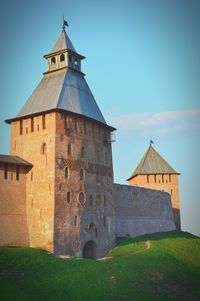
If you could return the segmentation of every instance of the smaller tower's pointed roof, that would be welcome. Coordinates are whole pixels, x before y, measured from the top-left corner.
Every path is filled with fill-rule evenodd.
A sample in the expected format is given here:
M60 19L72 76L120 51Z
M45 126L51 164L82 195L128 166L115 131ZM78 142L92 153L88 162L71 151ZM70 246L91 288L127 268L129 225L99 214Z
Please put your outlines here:
M148 148L137 167L136 168L129 179L127 180L129 180L138 175L158 174L178 174L165 160L152 146L151 143L149 147L150 148Z
M63 29L59 37L59 38L53 48L51 52L52 53L58 52L66 49L70 50L74 52L77 52L70 39L67 34L65 30Z

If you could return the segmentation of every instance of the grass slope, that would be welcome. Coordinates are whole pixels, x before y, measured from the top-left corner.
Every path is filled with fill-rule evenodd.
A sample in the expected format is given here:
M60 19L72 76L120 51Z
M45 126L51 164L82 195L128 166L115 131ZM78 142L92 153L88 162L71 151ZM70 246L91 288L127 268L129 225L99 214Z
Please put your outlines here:
M129 238L119 240L117 246L107 255L112 257L111 259L103 260L63 259L57 258L44 251L30 248L0 248L0 301L46 300L87 301L111 301L126 300L135 301L178 300L195 301L200 300L200 239L188 233L182 232L169 232L142 236L134 239ZM147 245L146 240L150 240L150 249Z

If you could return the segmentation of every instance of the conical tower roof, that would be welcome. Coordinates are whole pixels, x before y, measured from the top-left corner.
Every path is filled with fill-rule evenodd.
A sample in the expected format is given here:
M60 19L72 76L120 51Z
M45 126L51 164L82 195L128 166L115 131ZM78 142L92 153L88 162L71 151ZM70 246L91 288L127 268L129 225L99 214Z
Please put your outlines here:
M44 73L44 76L15 118L6 120L7 123L16 120L34 115L52 111L62 111L71 112L96 121L110 128L111 131L115 129L107 124L84 77L85 75L81 71L79 66L71 66L67 59L64 61L65 65L60 67L55 64L55 69L49 71ZM63 29L59 38L52 50L49 54L45 55L45 59L51 60L52 57L57 56L58 60L61 54L72 56L74 61L77 60L81 61L85 57L77 53L71 41L65 31Z
M136 168L129 179L127 180L129 180L138 175L158 174L178 174L166 161L152 146L151 143L149 147L150 148L148 148L137 167Z
M64 50L68 49L69 50L74 51L72 52L77 52L70 39L66 33L63 29L60 35L58 40L54 46L51 52L52 53L58 52Z

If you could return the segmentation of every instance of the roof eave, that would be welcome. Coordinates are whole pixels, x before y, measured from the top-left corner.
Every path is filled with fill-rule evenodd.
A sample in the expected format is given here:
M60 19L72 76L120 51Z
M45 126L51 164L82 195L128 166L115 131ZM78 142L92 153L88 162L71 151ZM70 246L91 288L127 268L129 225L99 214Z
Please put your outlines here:
M68 52L73 55L75 55L81 59L82 60L86 58L86 57L78 53L77 53L74 51L70 49L64 48L66 49L64 49L54 52L44 55L43 57L46 59L53 56L61 54L64 52Z
M146 174L138 173L133 175L125 181L129 181L135 177L139 175L144 175L142 176L149 175L179 175L182 173L175 172L173 173L144 173Z
M66 113L81 117L83 117L88 120L95 122L106 128L110 128L108 129L112 132L116 130L117 129L107 124L92 118L84 115L69 111L57 108L58 109L53 109L40 112L38 112L31 114L26 115L13 118L5 120L5 123L10 124L11 124L11 122L19 121L20 120L29 118L37 116L42 115L53 112Z
M13 157L18 158L21 160L23 160L23 162L14 162L8 159L4 159L3 161L0 157L0 162L4 164L12 164L16 165L25 166L30 168L34 167L32 166L34 165L29 162L17 156L6 155L9 157Z
M64 69L70 69L77 72L78 73L84 76L85 76L85 72L84 74L83 72L69 66L67 66L53 70L44 72L43 75L56 72Z

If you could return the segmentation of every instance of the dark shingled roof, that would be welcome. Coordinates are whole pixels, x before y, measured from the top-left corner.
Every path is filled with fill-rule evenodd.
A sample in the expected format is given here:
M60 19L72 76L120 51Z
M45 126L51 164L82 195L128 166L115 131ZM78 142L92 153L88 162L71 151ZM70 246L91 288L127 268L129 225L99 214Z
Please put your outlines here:
M154 148L150 145L146 152L145 153L142 159L131 176L128 180L129 180L138 175L157 174L178 174L162 157Z
M15 164L27 166L32 167L33 165L27 161L17 156L7 155L0 154L0 162L5 163Z

